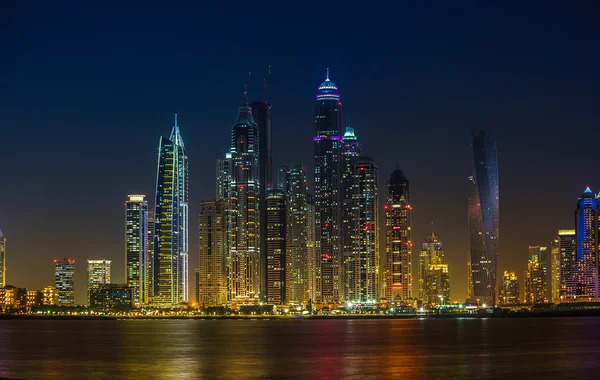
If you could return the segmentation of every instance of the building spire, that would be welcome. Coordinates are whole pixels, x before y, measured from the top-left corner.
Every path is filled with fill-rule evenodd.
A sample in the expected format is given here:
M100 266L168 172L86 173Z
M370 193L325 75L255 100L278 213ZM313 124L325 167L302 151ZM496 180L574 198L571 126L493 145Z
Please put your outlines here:
M178 116L176 112L175 114L175 121L174 126L177 127L178 125L177 116Z
M331 80L329 78L329 68L327 68L326 77L326 81L327 81Z
M247 106L248 104L248 86L249 85L245 84L245 89L243 95L244 93L244 105Z

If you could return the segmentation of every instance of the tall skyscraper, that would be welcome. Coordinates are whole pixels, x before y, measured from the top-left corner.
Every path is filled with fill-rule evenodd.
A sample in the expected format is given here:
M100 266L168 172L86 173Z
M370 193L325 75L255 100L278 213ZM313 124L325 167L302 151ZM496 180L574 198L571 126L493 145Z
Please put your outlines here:
M344 292L344 299L349 301L358 302L362 298L357 293L361 274L356 271L360 265L357 261L359 232L358 207L359 197L356 178L355 164L361 152L361 147L352 127L347 126L343 137L341 159L341 196L342 200L341 205L341 222L340 226L341 230L342 266L342 281Z
M253 119L251 107L247 104L239 107L237 120L232 128L231 141L232 168L231 179L231 187L229 197L229 221L228 227L230 259L230 298L234 302L243 304L263 300L260 296L261 278L262 273L259 240L260 231L259 198L259 174L258 147L259 139L257 126Z
M308 286L309 282L308 275L308 243L307 204L308 198L307 175L305 170L300 166L287 167L282 179L282 188L278 187L281 192L285 194L286 204L286 261L287 285L286 298L289 303L300 304L305 303L309 300ZM278 173L282 173L281 167ZM313 225L309 227L314 229Z
M288 286L288 282L292 281L292 277L288 270L291 266L287 264L286 233L287 222L286 219L286 195L281 191L277 190L267 192L266 204L266 218L264 222L266 223L267 261L267 302L271 304L282 305L288 302L287 297L291 292L291 287Z
M472 151L471 172L468 181L469 185L468 214L470 238L471 272L473 295L481 304L494 305L496 301L496 282L499 232L499 205L498 164L495 140L482 129L471 130L471 147Z
M551 242L549 249L550 253L550 270L547 272L550 272L549 281L549 288L550 295L549 300L553 302L560 299L560 272L561 262L559 241L560 240L556 239Z
M266 211L265 207L267 192L275 187L272 176L272 136L271 132L272 124L272 117L271 113L272 107L266 100L253 101L251 108L253 118L258 130L258 139L256 148L258 159L258 199L259 221L266 219ZM260 278L260 297L264 302L267 284L266 283L266 249L267 245L266 238L267 233L265 224L259 224L259 228Z
M229 199L229 194L231 186L231 171L232 167L231 162L231 153L227 152L224 159L218 159L217 162L216 173L217 171L216 190L216 199L228 201Z
M578 201L577 208L575 212L576 234L577 243L576 252L577 264L575 274L575 294L578 296L598 298L598 225L599 211L597 205L597 200L589 187L587 187L582 196Z
M341 133L342 105L337 87L329 78L329 69L325 81L319 86L316 97L315 112L314 162L315 178L316 239L317 243L316 249L319 256L316 278L316 302L320 304L336 304L343 300L342 277L341 271L342 261L342 255L340 234L341 180L341 148L342 142Z
M2 287L6 286L6 238L3 234L1 230L0 231L0 287Z
M576 280L575 275L577 267L577 245L576 232L573 228L572 230L558 230L559 239L560 263L560 299L566 299L573 298L576 294Z
M154 231L155 225L154 210L148 210L147 229L147 253L146 262L147 266L146 271L146 293L148 298L147 302L152 304L153 300L154 290L153 284L154 276Z
M188 232L188 165L186 152L177 121L177 115L175 115L175 122L169 140L161 136L159 144L155 206L154 250L153 303L167 305L174 305L188 300L188 245L189 239Z
M75 283L74 280L75 260L65 258L62 260L54 260L55 268L55 284L57 305L74 305L75 301L75 296L74 287Z
M505 305L518 304L520 303L519 294L519 286L518 279L517 275L513 272L504 271L503 282L500 291L500 295L499 300L500 304Z
M419 298L426 304L447 304L450 300L450 279L448 266L445 262L444 253L442 243L436 235L432 232L427 238L419 255Z
M547 269L546 264L546 259L547 247L531 246L529 248L529 256L528 267L525 273L525 302L533 304L547 302L546 294L547 292L546 273Z
M227 303L227 254L226 250L227 230L227 203L223 200L202 201L199 218L199 255L198 302L200 306L223 305Z
M307 194L307 204L306 219L307 227L306 232L307 248L308 270L308 297L311 302L316 301L317 287L317 273L319 265L320 255L319 256L316 248L317 243L316 240L316 214L314 196L311 194Z
M353 180L355 192L355 222L356 230L351 234L356 236L354 253L351 261L353 265L352 277L350 277L349 286L352 291L350 300L355 303L366 303L373 304L378 302L380 291L380 279L379 222L378 171L378 167L372 159L364 155L354 160L353 173Z
M385 296L388 301L406 301L412 297L412 264L411 217L412 207L410 203L409 181L401 170L397 169L390 176L387 186L387 199L384 208L386 223L386 273Z
M138 307L149 302L147 281L148 275L148 205L144 195L129 195L125 204L126 212L126 268L126 277L127 285L132 288L134 306Z
M90 301L90 297L92 290L101 286L111 283L111 260L99 259L101 260L87 260L87 279L88 277L87 285L88 305Z

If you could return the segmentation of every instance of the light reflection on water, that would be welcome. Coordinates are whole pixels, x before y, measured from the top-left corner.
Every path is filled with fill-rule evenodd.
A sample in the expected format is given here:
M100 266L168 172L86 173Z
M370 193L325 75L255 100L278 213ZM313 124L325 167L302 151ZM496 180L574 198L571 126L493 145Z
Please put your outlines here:
M537 378L542 377L595 378L600 368L600 318L528 318L524 319L348 320L173 320L72 321L56 320L37 321L17 320L0 322L0 377L37 378L110 378L114 379L181 378L237 379L250 378L332 378L378 379L391 377L414 378Z

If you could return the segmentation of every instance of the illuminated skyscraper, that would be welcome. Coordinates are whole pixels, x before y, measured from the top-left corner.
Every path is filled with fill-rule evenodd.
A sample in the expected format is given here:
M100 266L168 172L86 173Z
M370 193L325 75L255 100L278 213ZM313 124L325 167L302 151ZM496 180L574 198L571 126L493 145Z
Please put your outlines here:
M494 305L496 301L496 281L499 228L499 205L498 166L495 140L481 128L471 131L471 146L472 150L471 173L468 179L469 186L468 213L470 236L471 274L472 279L473 295L481 304Z
M598 222L599 212L596 198L588 186L582 196L578 201L577 208L575 212L576 234L577 244L576 248L577 260L575 275L575 294L578 296L598 298Z
M132 288L134 305L136 308L149 302L148 292L148 287L146 282L148 277L148 205L144 195L129 195L129 200L125 203L126 213L126 275L127 285Z
M316 298L317 290L317 273L319 269L319 265L320 255L319 258L316 248L316 215L314 197L312 194L307 194L307 207L306 218L307 228L306 232L308 267L308 297L313 303Z
M75 299L74 284L75 286L74 278L75 260L64 258L62 261L54 260L55 268L55 284L57 301L57 305L74 305Z
M314 162L315 178L316 239L317 243L316 248L319 256L316 277L316 303L323 304L336 304L343 300L342 277L341 269L342 263L342 255L340 230L341 214L341 147L342 143L341 132L342 105L336 85L330 80L328 70L326 79L319 87L316 97L315 112Z
M250 105L246 105L239 107L237 120L232 128L231 141L232 168L231 179L231 188L229 196L228 240L230 255L230 297L233 302L240 303L257 302L261 300L260 296L261 274L261 258L259 252L259 195L258 128L253 118Z
M341 175L341 196L342 200L341 205L341 242L343 267L342 276L342 281L344 292L344 299L348 301L359 302L361 297L357 292L360 285L360 273L356 272L360 265L357 261L359 232L358 207L359 197L356 178L355 164L361 152L361 147L359 144L353 128L347 126L343 136L341 164L342 168Z
M307 204L308 198L307 175L305 170L300 166L294 167L287 167L282 180L283 189L279 188L280 191L285 194L286 206L286 269L287 277L286 281L287 285L286 298L289 303L301 304L307 302L309 298L308 287L308 243L307 238L309 225L307 223ZM281 167L278 173L282 173ZM311 224L309 228L315 228Z
M401 170L396 169L391 175L387 185L387 199L384 208L386 223L386 273L385 296L388 301L405 301L412 298L412 264L411 217L412 207L410 203L409 181Z
M352 234L356 236L352 261L353 267L352 276L349 282L352 297L350 300L355 303L378 303L380 292L379 222L378 173L378 167L372 159L363 155L354 160L353 173L353 184L355 195L355 202L356 206L354 219L356 228Z
M518 279L517 275L513 272L504 271L503 282L500 291L499 303L502 305L520 304L519 293L519 286Z
M99 259L101 260L87 260L87 279L88 277L87 285L88 305L90 301L90 297L92 290L101 286L111 283L111 260Z
M146 262L147 266L146 271L146 280L145 282L146 286L147 302L152 304L153 300L153 295L154 289L153 285L154 273L153 269L154 263L154 231L155 225L154 210L148 210L147 229L147 253Z
M229 201L229 194L231 186L231 153L227 152L224 159L217 160L217 165L216 169L217 173L216 188L216 196L217 200L222 200Z
M436 235L432 232L427 238L419 255L419 298L426 304L447 304L450 300L450 280L448 266L445 262L442 243Z
M0 231L0 287L2 287L6 286L6 238L3 234L1 230Z
M559 241L560 240L556 239L551 242L550 247L550 277L549 275L550 281L549 285L550 291L550 296L549 300L553 302L560 299L560 270L561 262Z
M559 239L560 263L560 298L563 299L573 298L576 294L576 280L575 275L577 267L577 245L576 232L573 228L572 230L558 230Z
M227 254L226 250L227 230L227 203L222 200L215 200L211 201L202 201L199 218L199 268L198 289L199 295L198 302L200 306L223 305L227 303Z
M175 115L175 124L168 140L161 136L159 146L155 205L153 283L153 303L167 305L172 305L187 301L188 291L188 165L186 152L177 121L177 115Z
M528 267L525 273L525 302L533 304L547 302L546 293L546 270L547 272L546 263L546 257L547 247L531 246L529 248L529 256Z
M268 191L266 201L266 222L267 262L267 297L266 301L270 304L282 305L288 303L287 295L291 293L291 287L288 287L288 281L293 280L287 270L292 266L287 264L286 231L287 224L286 217L286 197L283 191Z

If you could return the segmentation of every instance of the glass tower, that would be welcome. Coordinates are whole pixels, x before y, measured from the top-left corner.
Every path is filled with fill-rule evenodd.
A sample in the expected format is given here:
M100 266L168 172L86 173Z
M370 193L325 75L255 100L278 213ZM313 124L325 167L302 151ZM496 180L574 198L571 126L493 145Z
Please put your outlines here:
M226 202L222 200L212 200L210 201L203 201L201 205L199 219L199 251L198 280L198 303L202 306L219 305L223 305L227 303L227 255L226 249L227 229L227 209Z
M287 282L291 280L289 270L292 266L287 263L286 250L286 209L285 194L281 191L276 190L268 192L265 204L266 208L266 218L263 222L266 224L267 260L267 295L266 299L269 304L282 305L287 303L287 294L291 293Z
M97 288L103 285L110 284L111 282L111 261L102 259L100 260L87 260L87 266L88 286L87 290L88 298L88 305L90 302L90 297L93 289Z
M427 238L419 255L419 298L426 304L444 304L450 302L450 280L448 266L445 262L442 243L436 235L432 232Z
M582 196L578 201L577 208L575 212L576 234L576 258L577 262L575 276L575 295L594 298L598 297L598 210L596 198L588 186Z
M496 145L493 137L482 129L471 130L471 147L472 151L471 172L468 178L469 187L468 208L468 216L470 236L471 276L473 295L481 304L496 305L496 281L499 231L499 204L498 167Z
M560 260L560 291L559 295L561 299L573 298L576 294L575 289L575 275L577 260L577 247L576 231L573 229L569 230L559 230L558 233L559 237L558 240Z
M258 144L258 128L253 118L250 105L246 105L239 107L237 119L231 131L231 151L232 159L231 184L229 198L229 222L228 226L230 261L230 299L237 303L253 303L262 300L260 296L261 274L261 262L259 242L259 179Z
M57 305L74 305L75 301L74 282L74 278L75 260L66 258L62 260L54 260L55 268L55 277L56 299Z
M227 152L224 159L218 159L216 169L217 173L216 190L216 194L217 200L224 200L228 201L229 197L229 193L231 184L231 153Z
M341 277L342 255L340 234L341 172L341 150L342 142L341 133L342 105L337 87L329 78L329 69L326 80L319 86L316 97L314 123L315 121L314 154L316 231L316 247L318 258L316 277L316 303L323 304L336 304L342 301L343 293Z
M148 255L148 204L145 199L145 195L129 195L125 204L126 212L126 275L127 285L132 288L134 306L137 307L148 303L148 288L146 283L148 267L147 263Z
M0 287L2 287L6 286L6 238L3 234L1 230L0 231Z
M188 300L188 203L188 165L186 152L177 121L177 115L175 115L175 124L168 139L161 136L159 144L155 206L153 285L153 303L167 305L174 305Z

